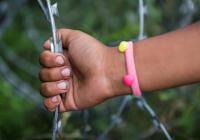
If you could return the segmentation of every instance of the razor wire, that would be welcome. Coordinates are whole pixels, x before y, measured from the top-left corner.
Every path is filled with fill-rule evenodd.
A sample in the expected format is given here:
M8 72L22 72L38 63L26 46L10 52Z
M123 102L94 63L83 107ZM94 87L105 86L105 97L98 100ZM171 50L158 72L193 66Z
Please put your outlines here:
M108 129L104 132L100 138L105 137L105 135L109 133L109 132L114 126L116 122L120 122L116 120L120 120L119 119L118 117L120 116L124 109L127 103L130 99L130 97L125 97L125 98L119 110L115 116L112 117L114 118L112 124L113 125L110 125L109 129ZM139 1L140 7L140 13L139 11L140 15L140 24L141 22L140 30L139 39L143 39L144 35L143 36L144 32L144 9L142 8L145 8L141 6L143 6L143 1L141 0ZM146 107L145 105L147 104L144 104L144 107ZM6 55L9 56L11 55Z
M63 50L62 43L58 36L55 20L55 17L53 16L57 16L59 15L57 5L57 3L56 3L52 5L51 0L46 0L45 4L44 2L43 4L42 0L38 0L38 2L43 12L46 17L46 18L49 22L51 26L52 39L51 40L51 52L56 53L63 53ZM62 124L61 123L61 117L60 106L58 106L55 111L54 114L53 122L52 135L52 140L56 140L59 133L60 133L61 129L60 129ZM60 93L60 96L62 97L66 96L62 93ZM46 7L45 5L46 3Z
M117 113L113 114L111 117L111 122L107 129L105 129L103 133L99 136L98 135L98 140L102 140L106 139L106 138L111 131L117 124L121 123L122 119L121 116L128 103L135 99L136 102L138 107L143 110L149 113L150 116L153 122L153 123L156 127L157 128L161 130L168 140L170 140L172 139L162 123L159 120L155 113L142 96L141 98L128 96L126 97L124 97L122 102ZM20 81L19 78L16 77L14 73L13 74L6 65L6 64L1 57L0 59L0 63L3 64L1 68L0 66L0 71L1 75L3 75L6 80L21 91L23 91L22 93L27 97L31 98L32 99L40 105L41 105L41 102L38 102L38 97L34 96L28 95L29 91L31 91L37 94L34 89L32 89L29 85L25 84L21 84L24 86L20 86L17 84L15 83L23 83L23 81ZM147 7L144 6L144 2L143 0L139 0L139 6L140 28L138 38L140 40L146 38L144 34L144 18ZM86 111L84 115L84 121L85 127L87 124L88 126L88 111ZM7 27L8 26L7 22L10 22L11 24L12 19L9 18L5 24L4 23L3 27ZM87 134L86 136L87 131L86 126L83 132L84 132L83 138L87 138ZM11 76L7 77L5 76L7 72L11 73ZM191 20L191 15L187 15L189 20ZM184 25L186 24L186 23L184 21L179 24ZM189 10L195 10L191 6ZM3 34L0 30L0 36L4 35ZM8 17L14 17L12 16L14 15L10 16ZM9 61L9 58L5 58L8 59ZM192 2L192 0L189 1ZM22 63L23 65L23 60Z

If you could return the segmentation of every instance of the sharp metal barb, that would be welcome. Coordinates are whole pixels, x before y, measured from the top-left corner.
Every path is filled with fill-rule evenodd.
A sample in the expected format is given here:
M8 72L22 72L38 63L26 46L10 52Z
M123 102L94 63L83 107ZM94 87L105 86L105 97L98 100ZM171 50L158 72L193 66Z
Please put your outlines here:
M58 8L58 4L56 3L51 6L52 12L53 15L58 16L59 16Z

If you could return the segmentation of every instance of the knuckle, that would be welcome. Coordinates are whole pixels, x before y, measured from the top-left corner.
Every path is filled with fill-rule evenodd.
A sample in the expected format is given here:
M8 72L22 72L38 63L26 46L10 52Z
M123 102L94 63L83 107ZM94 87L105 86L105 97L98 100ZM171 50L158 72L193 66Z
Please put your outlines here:
M43 76L43 70L40 70L38 74L38 77L42 83L44 81Z
M49 51L43 51L40 55L39 57L39 61L41 65L44 65L49 62L50 58L49 53Z
M52 68L54 69L44 69L42 73L44 73L42 75L43 79L50 82L53 81L58 80L59 76L59 75L56 68Z
M82 33L82 31L80 30L74 30L74 32L78 34Z
M66 31L68 29L61 28L59 30L58 28L58 33L61 33Z
M51 87L46 83L42 83L41 88L41 93L44 97L48 97L46 96L49 95L51 92Z
M42 52L39 56L39 62L41 66L42 64L42 62L43 54Z
M57 29L59 30L57 31L59 36L62 36L65 32L69 32L70 30L71 29L59 28L61 29Z
M44 93L42 86L42 85L41 83L40 90L40 95L44 96L43 91Z
M74 30L74 35L77 36L81 35L83 32L80 30Z
M53 110L49 104L49 100L47 99L46 98L43 102L45 109L51 112L55 111L54 110L54 108Z

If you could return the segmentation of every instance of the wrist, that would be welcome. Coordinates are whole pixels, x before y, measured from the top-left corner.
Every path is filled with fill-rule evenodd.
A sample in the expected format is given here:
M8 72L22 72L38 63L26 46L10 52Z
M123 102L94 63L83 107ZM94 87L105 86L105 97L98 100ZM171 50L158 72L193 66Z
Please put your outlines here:
M131 88L127 86L124 85L123 80L124 75L127 73L126 70L126 62L125 57L123 53L119 53L118 48L119 47L108 47L106 52L107 54L106 70L106 74L110 84L111 92L111 97L119 96L124 95L130 94L131 92Z

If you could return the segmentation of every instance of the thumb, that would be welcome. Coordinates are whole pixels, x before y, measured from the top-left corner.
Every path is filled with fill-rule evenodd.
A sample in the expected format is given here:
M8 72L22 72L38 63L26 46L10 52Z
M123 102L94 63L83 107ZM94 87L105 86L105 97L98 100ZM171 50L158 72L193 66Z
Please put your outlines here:
M58 32L58 36L61 41L62 41L63 47L64 49L68 49L68 47L71 41L78 35L78 31L77 30L67 29L59 29ZM44 43L43 47L44 49L48 49L49 51L51 43L51 42L50 40L52 39L49 39Z

